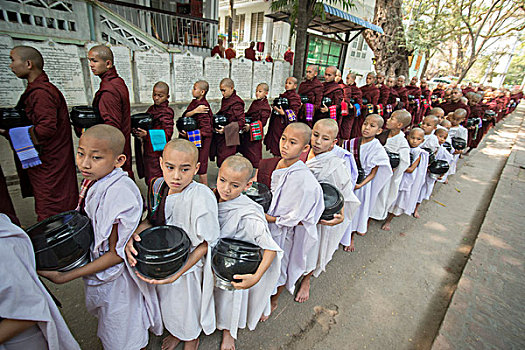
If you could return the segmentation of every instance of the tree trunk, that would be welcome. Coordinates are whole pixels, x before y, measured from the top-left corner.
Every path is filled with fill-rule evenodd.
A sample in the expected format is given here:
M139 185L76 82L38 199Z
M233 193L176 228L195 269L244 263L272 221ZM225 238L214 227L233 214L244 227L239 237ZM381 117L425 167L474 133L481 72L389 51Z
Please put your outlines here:
M303 78L304 72L304 63L307 50L306 46L307 28L307 24L305 20L300 20L308 17L308 1L299 1L297 16L298 20L296 24L295 33L296 37L295 46L294 65L293 70L293 76L299 79Z
M365 30L363 33L364 38L374 53L376 61L375 67L377 72L383 72L387 75L404 75L408 78L409 68L408 58L412 52L407 48L404 29L402 21L403 20L402 7L402 0L395 0L391 1L385 0L377 0L375 6L373 23L383 28L384 35L371 30Z
M425 76L429 65L430 59L431 59L433 55L430 55L430 51L428 49L425 53L424 51L425 62L423 66L421 71L420 78L426 77Z
M228 43L232 42L233 40L233 20L235 15L234 4L234 0L231 0L229 1L230 5L230 12L231 14L229 19L228 34ZM228 46L229 45L225 45L226 49Z

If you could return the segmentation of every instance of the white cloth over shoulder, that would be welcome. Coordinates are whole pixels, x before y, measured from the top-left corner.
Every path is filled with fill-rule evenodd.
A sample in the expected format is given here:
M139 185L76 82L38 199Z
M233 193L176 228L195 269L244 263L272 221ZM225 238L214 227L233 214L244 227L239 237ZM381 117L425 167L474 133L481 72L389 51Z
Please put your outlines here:
M451 141L452 137L458 137L464 139L466 142L468 139L468 130L464 127L461 125L456 126L458 127L451 127L448 134L447 141L452 145ZM459 161L460 154L454 154L453 157L453 161L450 165L450 169L449 170L448 175L452 175L456 173L457 165L458 159Z
M318 240L317 224L324 210L323 192L320 185L306 165L302 161L298 161L288 168L278 169L272 173L271 188L273 196L268 214L277 218L275 223L270 223L269 227L273 238L285 253L281 262L281 273L276 287L284 285L293 295L296 281L303 275L308 273L306 262L307 253L317 244Z
M395 137L388 138L384 147L386 151L399 154L400 158L400 162L397 168L393 171L393 175L387 182L383 188L379 193L374 207L370 215L373 219L380 220L385 220L388 214L388 210L397 198L399 192L399 188L403 175L410 164L410 148L403 132L401 132L394 136Z
M330 226L318 224L319 242L317 250L312 249L307 258L312 262L307 265L309 266L313 265L315 278L319 276L321 272L325 271L327 266L338 247L343 235L348 227L360 204L359 200L354 193L351 179L351 175L344 159L340 158L334 152L327 152L316 156L306 162L306 164L320 183L328 183L334 186L340 191L344 198L344 221L336 226Z
M419 147L409 149L415 162L420 156L421 158L419 164L412 173L405 172L402 177L397 198L388 210L396 216L403 214L412 215L418 202L420 192L426 178L429 154Z
M161 307L162 316L165 327L172 335L183 341L189 341L197 338L202 330L207 334L214 332L216 327L215 316L215 310L213 298L214 279L211 267L211 250L219 236L218 210L216 198L212 191L206 186L193 181L182 192L169 195L166 199L165 210L166 224L180 227L187 233L193 249L205 241L208 243L208 252L203 258L174 282L170 284L157 286Z
M149 336L148 329L157 334L162 334L162 324L159 305L154 287L138 279L127 262L124 250L126 244L141 221L143 208L143 201L138 187L121 168L116 168L111 173L94 183L87 193L85 204L85 210L92 223L94 231L94 242L90 250L91 260L93 261L109 251L109 240L114 224L118 227L118 239L116 245L116 252L125 261L89 276L84 277L87 310L99 318L97 334L101 340L105 349L139 349L147 345Z
M438 180L439 182L444 183L447 179L450 174L450 168L454 162L455 160L454 156L450 153L448 151L443 145L441 145L436 154L436 159L446 161L449 165L449 170L443 177L443 178Z
M377 138L370 141L360 146L360 152L359 156L361 165L366 175L370 174L373 168L378 167L378 170L374 178L369 183L354 191L361 203L350 225L350 229L345 233L340 243L348 247L351 242L351 232L356 231L362 234L367 233L367 223L379 193L393 174L388 156L385 150ZM350 152L353 153L354 142L353 139L349 141L350 147Z
M352 188L354 188L358 177L358 170L356 162L354 156L350 152L343 148L339 146L335 145L334 148L330 152L335 154L340 158L344 160L350 173L351 177Z
M24 340L21 333L0 346L0 350L9 349L9 343L16 343L19 348L30 349L40 349L44 348L62 350L76 350L80 348L70 332L58 309L53 300L36 274L35 257L30 239L22 229L11 223L10 219L4 214L0 214L0 318L8 319L36 321L38 327L33 337Z
M218 204L219 210L220 237L244 241L258 246L265 250L277 251L277 254L272 263L257 284L248 289L228 291L215 287L214 294L217 323L217 328L222 330L228 329L233 337L237 339L237 330L248 327L250 330L254 330L263 313L270 303L270 298L280 274L280 265L283 252L272 237L262 207L246 196L241 195L235 199Z
M422 144L419 146L422 148L426 148L430 149L432 153L435 153L439 147L439 141L437 137L434 133L434 130L432 133L428 135L424 135L424 140Z

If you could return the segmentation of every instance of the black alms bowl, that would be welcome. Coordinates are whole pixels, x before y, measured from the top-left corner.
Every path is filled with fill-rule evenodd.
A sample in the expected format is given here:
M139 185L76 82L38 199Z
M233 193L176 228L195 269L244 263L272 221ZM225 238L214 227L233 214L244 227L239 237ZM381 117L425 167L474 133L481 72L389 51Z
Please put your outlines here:
M390 164L392 169L394 169L398 167L400 163L400 155L397 153L387 151L387 154L389 158Z
M272 199L272 195L270 190L265 184L257 182L253 182L252 186L245 191L244 194L254 201L259 204L263 207L265 213L267 213L269 209Z
M487 110L484 112L484 116L483 120L486 121L487 121L495 117L496 116L496 112L492 110Z
M23 110L19 110L15 108L0 108L0 129L5 129L7 130L13 128L27 126L31 125L31 123L28 119L24 111Z
M362 98L362 103L363 105L367 105L369 103L368 99L364 98Z
M70 116L71 122L75 127L82 128L89 128L95 125L103 123L103 120L99 114L95 112L93 108L89 106L76 106L71 109Z
M344 203L344 198L340 191L334 186L328 183L320 183L321 187L323 191L323 196L325 208L322 214L321 219L326 220L332 220L335 214L339 213L343 207Z
M178 227L169 225L148 228L140 233L141 241L134 241L134 246L138 253L136 258L137 262L136 267L139 273L148 278L157 279L164 279L178 272L185 264L189 256L191 243L187 235L184 230Z
M304 95L300 95L301 103L305 104L308 103L309 103L309 99L308 97Z
M256 272L262 260L263 251L260 247L250 243L238 240L227 238L221 238L212 251L212 268L216 278L216 286L222 289L229 290L233 289L231 282L238 282L238 280L234 280L233 276L237 274L252 274Z
M428 164L429 164L433 163L435 159L435 155L430 148L425 148L427 147L421 149L425 150L429 155L429 157Z
M430 172L430 176L435 179L437 180L440 176L447 173L449 169L449 165L446 161L442 160L435 160L435 161L431 163L428 167L428 171Z
M179 131L183 131L187 132L192 131L198 129L198 124L196 120L194 118L190 117L180 117L176 122L176 126Z
M458 137L452 137L451 141L452 143L452 147L456 150L463 150L466 148L467 144L466 140L463 139Z
M472 117L474 118L468 118L466 124L467 128L473 127L479 125L480 121L481 123L481 118L477 117Z
M218 115L213 115L213 125L214 129L217 129L221 127L226 127L224 126L228 125L228 120L226 116L217 114Z
M279 107L283 109L284 110L289 108L289 102L288 98L282 97L277 97L279 98L275 98L273 102L273 106Z
M452 149L452 145L447 141L443 143L443 147L450 153L453 153Z
M358 178L357 176L356 184L359 184L363 182L366 177L366 175L364 169L360 167L358 167Z
M140 128L144 130L149 130L153 128L153 118L151 114L147 113L139 113L131 115L131 127L135 129Z
M90 259L90 253L89 248L93 241L93 230L89 218L76 211L68 211L48 218L28 228L26 231L31 239L35 253L36 265L38 270L50 270L67 271L84 265L88 263Z
M330 107L333 103L332 99L328 97L323 97L321 103L321 105L325 105L326 107Z

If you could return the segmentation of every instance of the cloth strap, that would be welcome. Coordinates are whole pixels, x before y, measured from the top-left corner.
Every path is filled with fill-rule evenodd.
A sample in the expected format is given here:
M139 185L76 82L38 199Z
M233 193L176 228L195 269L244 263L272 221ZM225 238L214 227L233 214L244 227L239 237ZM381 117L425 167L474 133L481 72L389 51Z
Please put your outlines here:
M31 138L29 130L32 126L26 126L22 127L13 128L9 130L10 139L13 147L21 163L23 169L37 166L42 164Z
M195 129L197 130L187 132L188 140L193 143L194 143L196 147L200 148L202 146L201 141L201 134L199 129Z
M306 103L305 105L306 111L306 120L309 121L313 121L314 111L314 105L310 103Z

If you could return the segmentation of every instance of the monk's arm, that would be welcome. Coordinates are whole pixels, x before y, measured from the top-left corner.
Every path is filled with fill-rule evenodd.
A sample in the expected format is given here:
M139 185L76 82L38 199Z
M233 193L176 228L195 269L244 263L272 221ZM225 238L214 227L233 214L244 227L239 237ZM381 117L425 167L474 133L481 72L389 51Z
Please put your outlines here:
M263 126L264 127L266 126L267 122L270 117L271 113L271 110L269 109L262 109L260 113L261 117L261 119L260 119Z
M57 129L57 106L52 96L42 90L37 90L29 97L27 103L30 107L32 113L30 117L34 124L33 130L36 136L38 143L42 143L55 137Z
M379 102L379 96L380 94L378 90L375 90L372 96L372 100L371 102L374 106L378 104Z
M152 227L152 224L147 218L142 221L134 232L132 236L128 241L125 248L125 252L129 263L132 267L136 265L137 260L136 262L135 256L139 254L138 253L134 247L133 242L136 241L140 241L141 239L139 235L141 232L148 228Z
M101 96L98 107L101 117L104 121L104 123L115 127L120 130L122 127L122 119L121 102L118 96L106 90Z
M368 183L372 181L376 174L378 170L379 166L375 166L371 171L370 174L366 177L362 183L356 185L354 189L358 189L364 186Z
M410 166L407 168L405 172L410 173L411 173L416 169L420 162L421 158L421 156L419 156L415 162L414 160L414 163Z
M232 110L232 114L237 120L238 125L239 123L239 129L243 128L245 124L245 115L244 108L243 104L239 103L234 103L231 108Z
M24 320L7 319L3 319L0 323L0 345L13 338L24 331L36 324L36 321Z
M164 113L160 116L160 120L162 125L162 129L165 131L166 135L167 141L171 140L173 134L174 128L174 115L172 111Z
M123 262L123 260L116 251L116 244L118 240L118 224L113 224L112 231L109 237L109 251L103 254L103 255L82 267L77 268L67 272L49 271L37 271L40 275L47 278L53 282L59 284L65 283L80 277L82 277L96 273Z
M234 279L239 279L243 281L239 282L231 282L233 287L236 289L247 289L258 283L264 274L268 269L273 261L277 253L276 251L265 249L263 255L262 261L254 274L234 275Z

